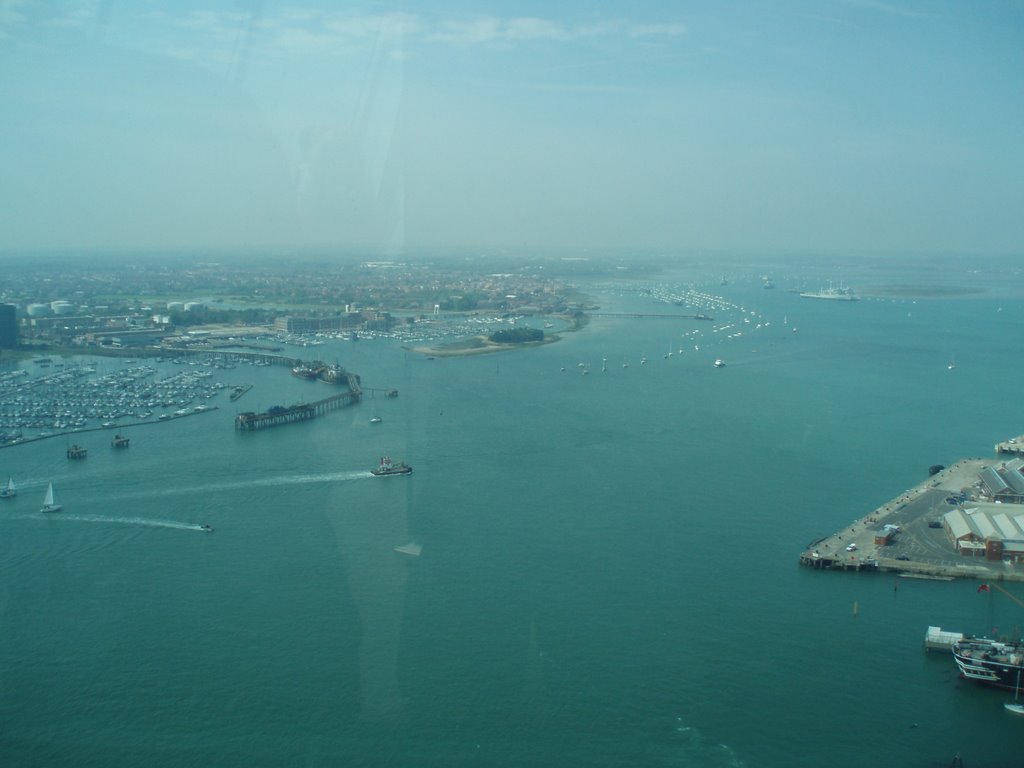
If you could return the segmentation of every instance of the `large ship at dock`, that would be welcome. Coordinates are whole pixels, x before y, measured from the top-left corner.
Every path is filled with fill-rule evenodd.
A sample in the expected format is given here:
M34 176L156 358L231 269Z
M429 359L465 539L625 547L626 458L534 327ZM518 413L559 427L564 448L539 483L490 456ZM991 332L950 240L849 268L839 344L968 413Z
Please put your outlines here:
M1021 670L1024 669L1024 642L1020 641L1005 642L986 638L966 637L953 643L952 651L962 677L984 684L1014 690L1019 683Z

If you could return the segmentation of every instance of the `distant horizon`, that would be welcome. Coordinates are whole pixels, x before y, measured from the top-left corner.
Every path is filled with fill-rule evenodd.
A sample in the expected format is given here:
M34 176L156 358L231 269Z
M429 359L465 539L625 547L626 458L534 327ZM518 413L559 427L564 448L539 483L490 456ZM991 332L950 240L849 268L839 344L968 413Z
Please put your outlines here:
M636 250L1018 255L1024 236L1018 201L1024 198L1024 102L1020 99L1024 8L989 0L967 5L916 0L783 0L766 6L700 1L682 7L656 0L578 8L494 1L471 11L450 0L419 6L363 4L324 9L274 2L232 5L158 0L143 6L12 3L0 15L0 96L6 108L0 134L0 250L350 249L396 254L437 250Z
M63 246L8 248L0 247L0 261L31 256L57 260L108 255L114 257L206 259L255 257L261 259L292 257L304 259L323 258L340 258L380 262L408 260L413 261L426 258L497 259L519 256L536 259L570 261L603 261L633 256L642 258L693 261L722 259L791 259L795 261L815 261L824 265L836 260L924 260L1001 259L1020 254L1020 249L1005 252L915 251L886 249L868 250L861 249L737 248L692 248L605 246L533 246L529 247L460 245L456 246L408 246L400 251L386 251L372 247L348 245L293 245L257 244L253 245L187 246Z

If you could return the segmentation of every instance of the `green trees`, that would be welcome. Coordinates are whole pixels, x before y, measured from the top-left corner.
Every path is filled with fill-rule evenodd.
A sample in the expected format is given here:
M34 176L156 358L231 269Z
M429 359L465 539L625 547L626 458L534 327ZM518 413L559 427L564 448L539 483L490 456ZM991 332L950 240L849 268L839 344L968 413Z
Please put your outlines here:
M513 328L496 331L488 336L489 340L496 343L508 344L543 341L544 337L544 331L539 329L531 328Z

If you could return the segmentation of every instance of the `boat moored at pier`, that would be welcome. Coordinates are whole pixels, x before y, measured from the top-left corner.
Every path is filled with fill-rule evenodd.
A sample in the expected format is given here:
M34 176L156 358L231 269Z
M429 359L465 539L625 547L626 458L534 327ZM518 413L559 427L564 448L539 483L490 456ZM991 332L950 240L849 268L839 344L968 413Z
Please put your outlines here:
M952 651L962 677L988 685L1011 689L1016 688L1019 673L1024 666L1024 641L1005 642L987 638L966 637L953 643Z

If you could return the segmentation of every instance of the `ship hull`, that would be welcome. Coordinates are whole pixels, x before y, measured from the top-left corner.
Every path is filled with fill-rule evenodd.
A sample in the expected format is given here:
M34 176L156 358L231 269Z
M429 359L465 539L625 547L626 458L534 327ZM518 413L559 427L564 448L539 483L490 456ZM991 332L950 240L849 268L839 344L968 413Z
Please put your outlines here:
M403 468L377 469L371 470L371 473L376 476L381 476L402 475L411 474L413 470L411 467L401 467Z
M800 296L804 298L838 301L857 301L859 297L851 294L832 294L810 293L801 293Z
M953 654L962 677L986 685L1015 690L1024 666L1024 643L1005 643L983 638L971 638L954 643Z

